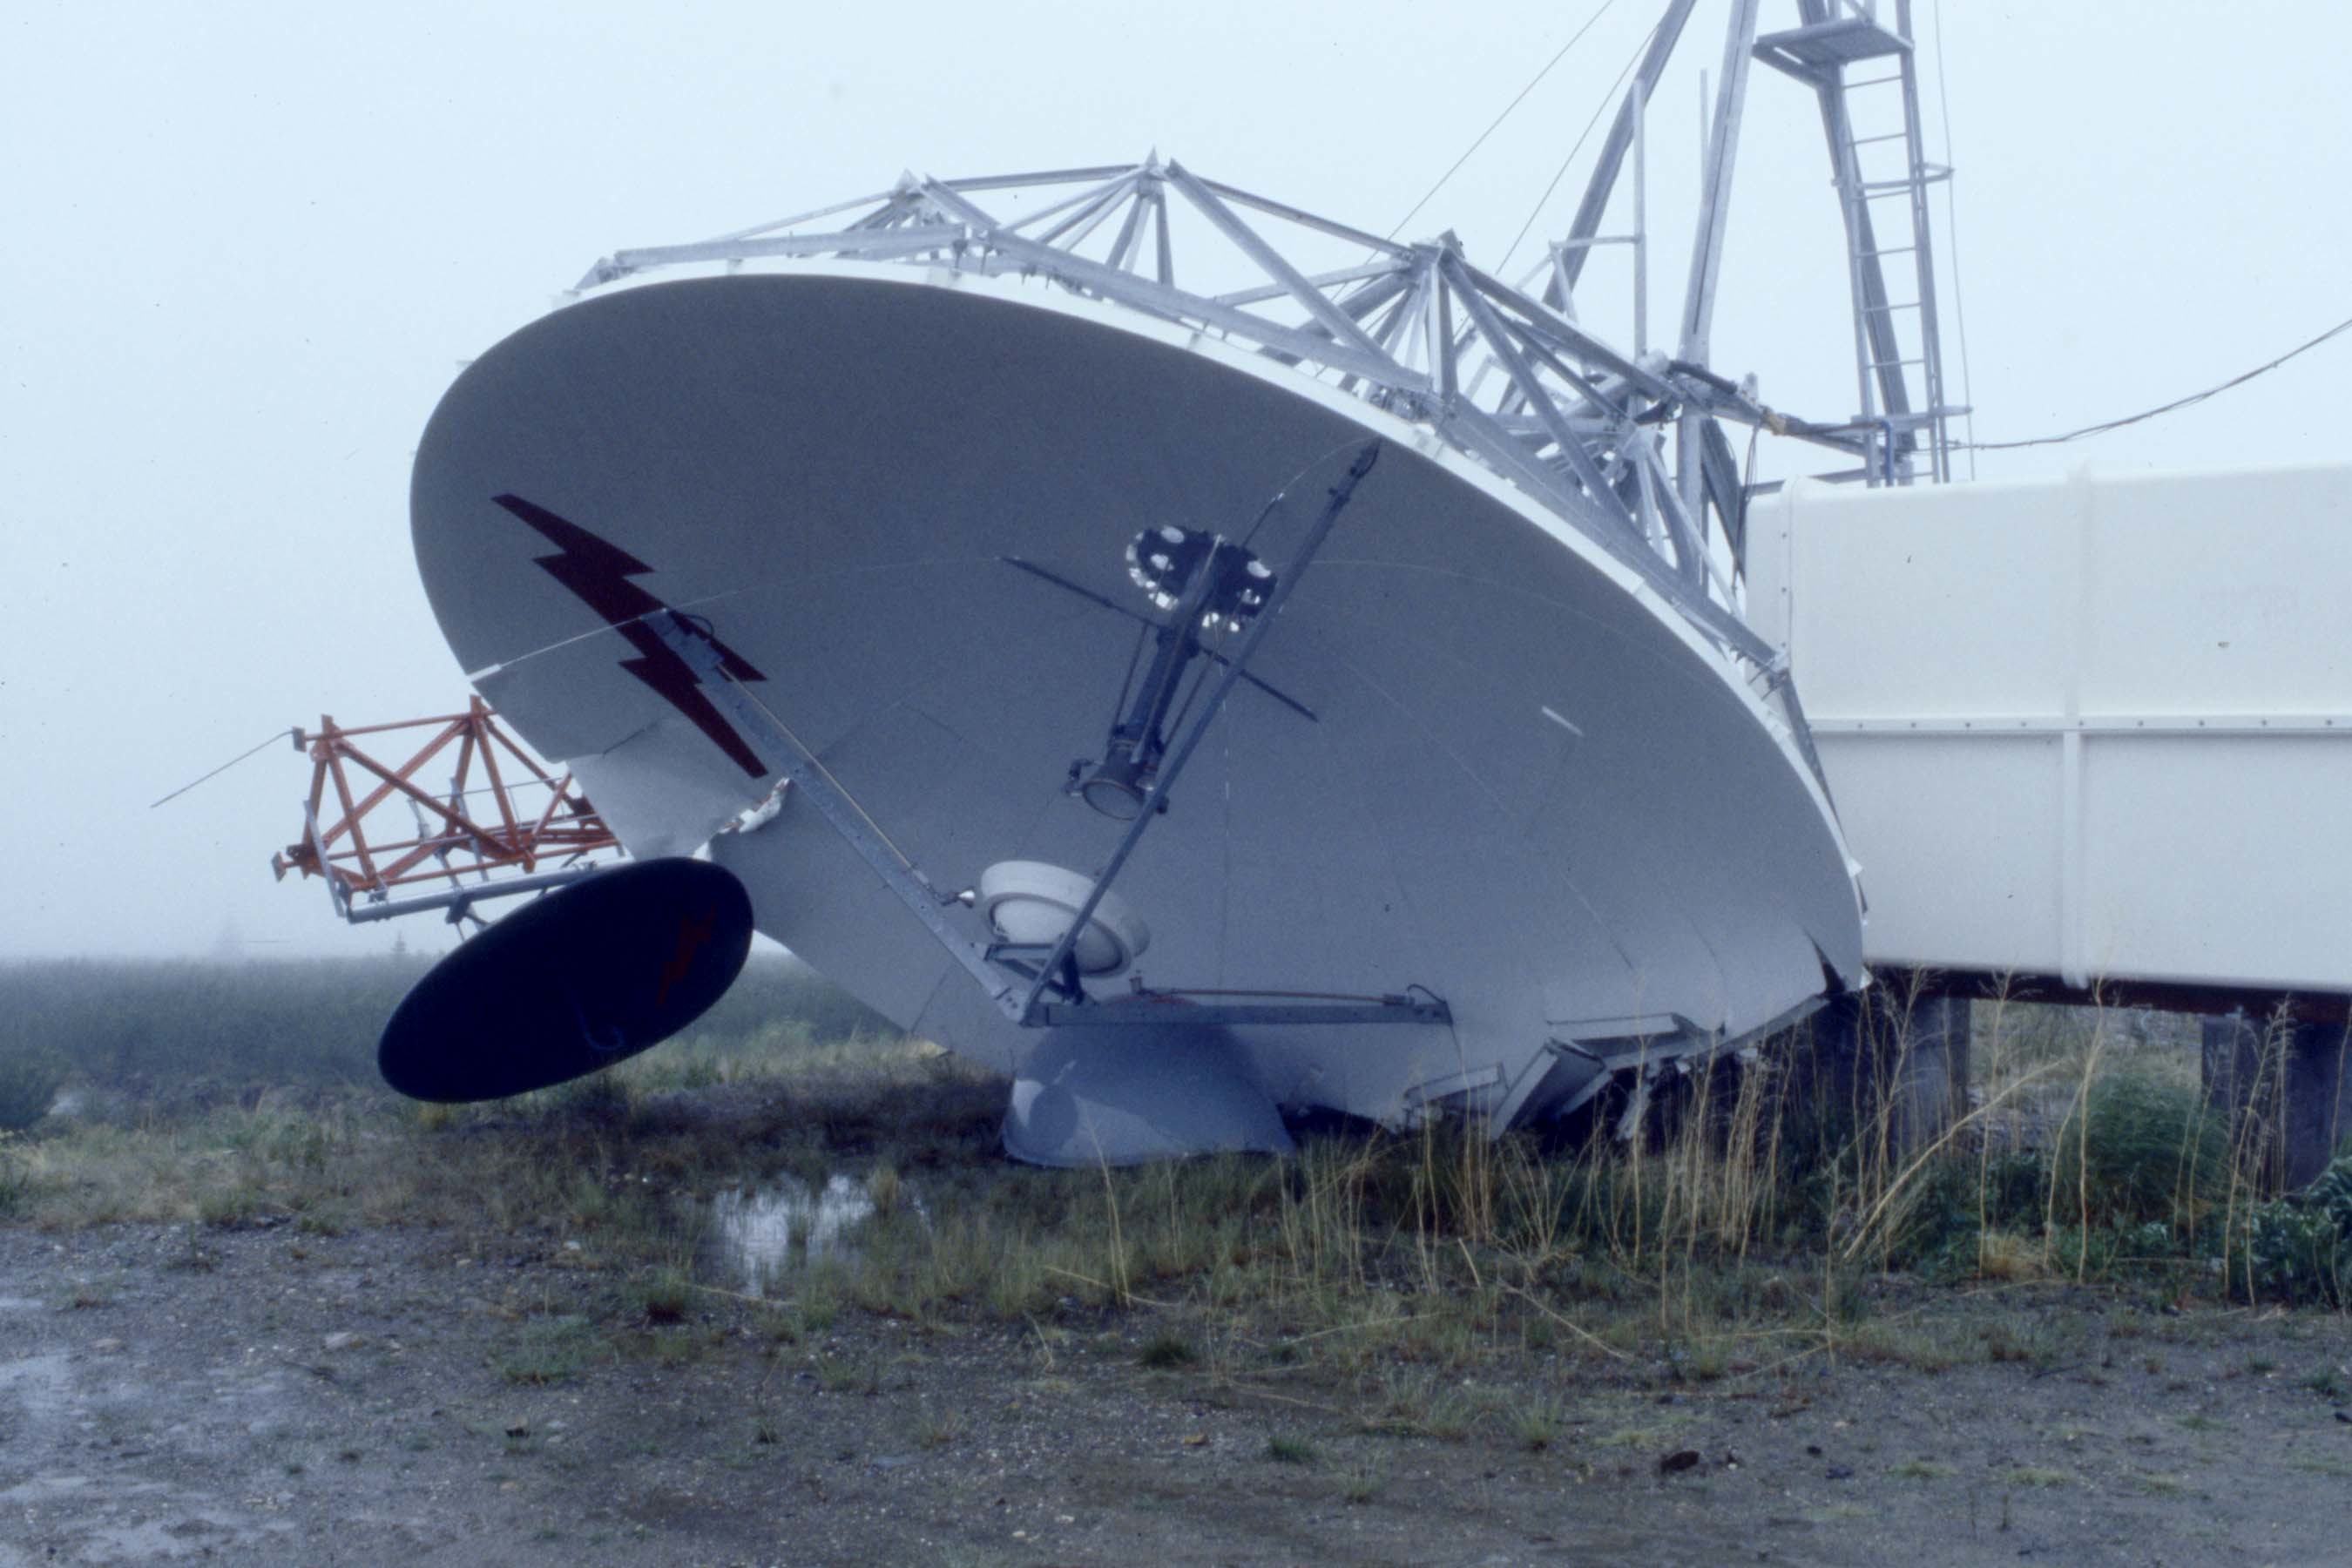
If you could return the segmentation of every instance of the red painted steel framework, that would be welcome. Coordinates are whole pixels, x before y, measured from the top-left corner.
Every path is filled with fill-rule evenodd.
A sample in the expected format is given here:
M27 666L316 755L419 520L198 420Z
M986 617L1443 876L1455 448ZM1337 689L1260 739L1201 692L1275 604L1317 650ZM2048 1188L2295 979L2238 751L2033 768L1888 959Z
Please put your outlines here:
M450 908L459 919L473 900L550 885L588 868L581 863L596 851L618 848L615 838L567 773L553 775L501 727L490 707L477 696L463 713L347 728L323 715L316 731L293 731L293 743L313 760L303 837L272 858L272 868L281 880L289 870L326 878L338 912L355 921L428 908ZM406 762L391 766L353 743L358 737L402 735L431 731ZM369 819L396 800L407 804L413 818L397 837L370 837ZM416 782L417 774L455 750L446 792L438 795ZM391 900L396 888L446 884L431 896Z

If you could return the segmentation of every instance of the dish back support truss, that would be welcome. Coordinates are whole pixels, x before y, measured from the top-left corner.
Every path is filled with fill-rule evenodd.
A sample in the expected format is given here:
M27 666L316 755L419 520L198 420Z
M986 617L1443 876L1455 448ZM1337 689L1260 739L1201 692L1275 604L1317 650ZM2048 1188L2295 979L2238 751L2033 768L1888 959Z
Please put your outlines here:
M1694 367L1627 356L1553 308L1474 266L1454 235L1402 245L1203 177L1156 155L1138 163L955 181L906 174L890 191L698 244L623 250L598 262L578 285L583 291L665 267L825 258L1043 279L1079 294L1247 347L1418 426L1507 480L1607 551L1745 668L1759 695L1776 704L1810 758L1810 742L1782 663L1747 626L1738 612L1745 498L1737 462L1717 416L1809 433ZM1335 240L1363 252L1362 261L1310 273L1285 251ZM1177 209L1202 219L1225 253L1213 258L1179 256ZM1191 291L1178 279L1240 263L1257 280L1213 294ZM1663 433L1687 412L1687 488L1668 468ZM1003 220L980 204L997 192L1044 201L1033 211Z
M488 704L476 696L463 713L347 728L324 716L317 731L293 731L293 744L313 761L303 837L272 858L272 869L281 881L289 871L324 878L336 912L353 924L444 908L453 921L466 918L478 900L556 887L604 868L585 858L620 847L568 773L551 774L501 726ZM404 763L387 763L353 742L357 738L429 731ZM370 818L397 805L408 807L414 830L370 837ZM437 758L450 766L447 793L437 796L416 779ZM434 889L394 899L396 889Z
M1558 310L1475 268L1453 235L1402 245L1204 177L1156 155L1139 163L956 181L906 174L891 191L699 244L619 251L596 264L579 286L589 289L658 267L802 257L888 262L1045 279L1080 294L1247 346L1426 428L1531 494L1633 568L1716 641L1764 663L1763 649L1737 617L1738 471L1720 434L1699 495L1685 495L1665 468L1659 432L1684 405L1765 416L1733 389L1622 353ZM1180 257L1171 208L1203 220L1227 254ZM1289 255L1317 238L1363 249L1361 262L1313 272ZM1233 271L1238 259L1255 280L1213 295L1187 289L1179 275ZM981 203L995 192L1046 200L1019 218L1002 219ZM1727 563L1710 557L1709 538L1728 538Z
M1898 0L1898 32L1880 28L1867 0L1799 0L1799 29L1758 40L1759 0L1732 0L1675 356L1647 350L1643 129L1647 105L1696 1L1669 0L1629 84L1567 235L1517 287L1475 266L1454 234L1402 244L1195 174L1173 160L950 180L904 174L891 189L698 243L621 250L597 262L576 287L583 291L665 268L828 258L1045 279L1072 292L1246 347L1418 426L1525 492L1632 570L1746 671L1752 688L1779 711L1819 778L1807 728L1785 668L1741 617L1747 487L1723 424L1727 420L1812 441L1859 461L1848 477L1903 481L1924 447L1934 477L1946 477L1940 382L1934 362L1933 313L1906 0ZM1706 366L1750 58L1796 72L1821 93L1846 216L1865 408L1858 418L1827 426L1781 415ZM1885 251L1870 237L1843 74L1846 62L1899 54L1927 375L1924 399L1907 399L1880 261ZM1635 253L1634 353L1622 351L1578 321L1574 290L1595 246L1625 242ZM1608 237L1600 230L1630 163L1633 233Z

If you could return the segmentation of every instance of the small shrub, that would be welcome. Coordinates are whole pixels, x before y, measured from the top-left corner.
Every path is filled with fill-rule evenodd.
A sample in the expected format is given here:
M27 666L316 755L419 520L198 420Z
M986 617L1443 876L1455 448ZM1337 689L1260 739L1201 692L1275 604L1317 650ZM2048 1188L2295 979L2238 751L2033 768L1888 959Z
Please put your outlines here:
M0 1055L0 1133L23 1131L47 1116L65 1076L64 1065L55 1058L40 1051Z
M2008 1281L2024 1281L2041 1278L2048 1272L2048 1257L2042 1243L2032 1237L2000 1230L1986 1230L1978 1240L1978 1271L1985 1279Z
M950 1445L963 1435L963 1424L961 1416L951 1410L932 1410L925 1414L916 1426L914 1436L918 1443L926 1449L939 1449Z
M855 1362L846 1358L827 1355L817 1358L814 1367L820 1386L825 1393L856 1393L871 1396L880 1393L880 1372L878 1363L871 1362Z
M9 1146L9 1134L0 1133L0 1218L12 1216L28 1205L33 1191L33 1182L29 1164Z
M2013 1150L1986 1156L1977 1177L1978 1196L1991 1226L2014 1229L2022 1225L2038 1225L2042 1217L2045 1172L2042 1157L2035 1152Z
M2102 1079L2091 1088L2082 1114L2068 1123L2054 1153L2050 1175L2059 1215L2106 1227L2125 1227L2153 1222L2183 1227L2222 1194L2229 1178L2228 1150L2221 1120L2211 1113L2193 1089L2134 1072L2122 1072ZM2087 1200L2088 1215L2074 1212Z
M1276 1463L1305 1466L1316 1463L1319 1456L1312 1444L1299 1436L1276 1433L1268 1438L1266 1453L1268 1458Z
M2352 1303L2352 1154L2337 1158L2304 1192L2251 1207L2233 1229L2228 1267L2231 1289L2257 1300L2342 1306Z
M1931 1163L1915 1173L1888 1208L1882 1222L1886 1246L1882 1260L1891 1268L1916 1267L1941 1256L1948 1258L1970 1251L1975 1239L1979 1194L1977 1172L1964 1162L1946 1160Z
M674 1268L665 1268L656 1273L643 1292L642 1304L646 1321L657 1324L674 1324L684 1321L691 1300L691 1283L683 1270Z
M195 1203L195 1215L200 1223L215 1229L236 1229L251 1224L265 1206L262 1194L247 1185L233 1188L206 1190L199 1194Z
M1995 1363L2024 1363L2039 1367L2052 1366L2058 1361L2058 1349L2048 1327L2023 1316L2012 1314L1989 1323L1983 1331L1987 1358Z
M1531 1452L1539 1452L1549 1449L1558 1440L1565 1423L1565 1415L1558 1403L1547 1397L1538 1396L1525 1401L1511 1414L1510 1424L1513 1435L1521 1447Z

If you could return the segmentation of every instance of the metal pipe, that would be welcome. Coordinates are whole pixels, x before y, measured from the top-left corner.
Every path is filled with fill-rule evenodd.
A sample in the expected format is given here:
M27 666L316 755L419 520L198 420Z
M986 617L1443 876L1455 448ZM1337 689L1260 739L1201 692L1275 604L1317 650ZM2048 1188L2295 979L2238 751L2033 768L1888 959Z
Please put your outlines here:
M1160 768L1137 816L1094 883L1092 890L1032 980L1016 1008L1008 1009L1019 1022L1032 1023L1041 993L1064 963L1101 901L1155 817L1174 780L1179 776L1276 618L1362 478L1370 471L1384 443L1376 437L1360 447L1286 569L1280 574L1267 604L1254 619L1241 647L1223 669L1202 710Z
M1646 353L1648 343L1648 307L1646 217L1646 142L1645 128L1648 83L1638 77L1633 85L1633 232L1632 237L1634 263L1633 291L1633 348L1637 362Z
M409 899L348 905L343 911L347 922L353 924L366 923L437 909L462 908L482 900L560 887L583 879L608 868L600 864L481 884Z

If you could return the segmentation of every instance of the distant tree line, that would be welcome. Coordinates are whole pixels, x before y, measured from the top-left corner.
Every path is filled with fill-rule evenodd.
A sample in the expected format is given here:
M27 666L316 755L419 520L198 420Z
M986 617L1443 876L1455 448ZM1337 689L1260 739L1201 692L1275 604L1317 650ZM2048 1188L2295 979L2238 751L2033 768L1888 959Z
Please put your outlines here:
M187 1079L303 1084L373 1083L378 1034L405 992L430 966L425 958L385 957L255 961L239 963L175 961L70 960L0 963L0 1061L38 1059L98 1083L117 1085ZM748 1048L783 1024L801 1024L817 1039L892 1031L887 1022L788 955L757 954L727 995L687 1036L719 1049Z

